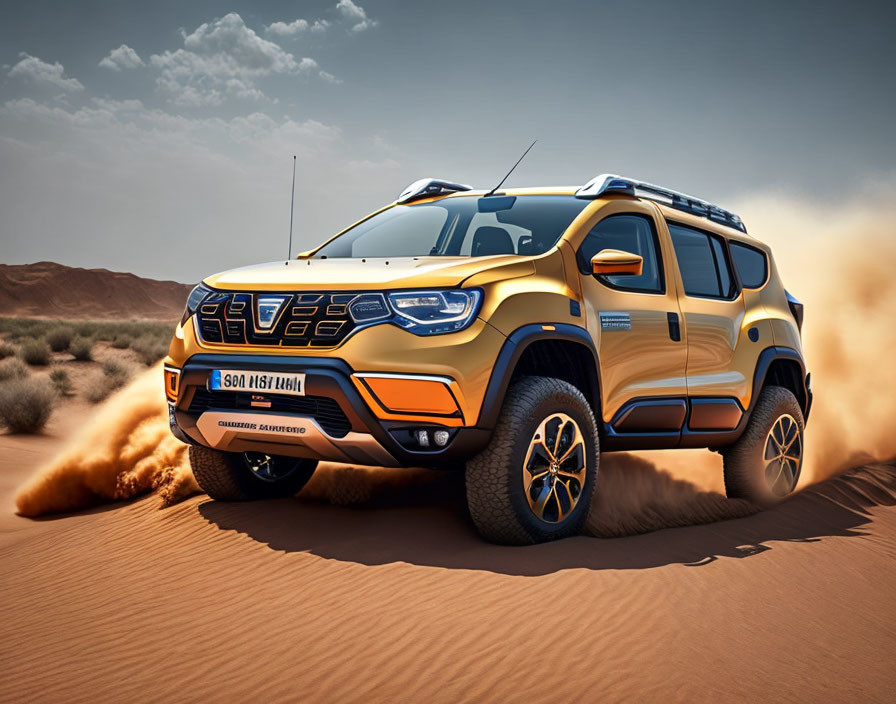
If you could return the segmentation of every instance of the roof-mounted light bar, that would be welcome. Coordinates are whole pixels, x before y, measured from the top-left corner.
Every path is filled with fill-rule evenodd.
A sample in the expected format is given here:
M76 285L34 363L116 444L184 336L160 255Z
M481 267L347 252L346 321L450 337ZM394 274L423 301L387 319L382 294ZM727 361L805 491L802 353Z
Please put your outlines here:
M416 181L408 186L398 197L396 203L405 203L419 198L436 196L446 193L466 191L472 190L471 186L438 179L427 178Z
M739 216L698 198L640 181L612 174L601 174L588 182L576 191L576 198L595 199L605 194L619 193L656 201L679 210L701 216L739 230L746 233L746 228Z

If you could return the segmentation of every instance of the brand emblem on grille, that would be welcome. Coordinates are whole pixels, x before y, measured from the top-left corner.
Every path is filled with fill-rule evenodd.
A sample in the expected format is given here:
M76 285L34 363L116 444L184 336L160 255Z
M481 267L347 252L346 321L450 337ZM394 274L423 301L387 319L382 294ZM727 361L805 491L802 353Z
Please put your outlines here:
M288 297L286 296L259 296L257 299L257 309L256 316L258 329L270 330L277 319L280 311Z

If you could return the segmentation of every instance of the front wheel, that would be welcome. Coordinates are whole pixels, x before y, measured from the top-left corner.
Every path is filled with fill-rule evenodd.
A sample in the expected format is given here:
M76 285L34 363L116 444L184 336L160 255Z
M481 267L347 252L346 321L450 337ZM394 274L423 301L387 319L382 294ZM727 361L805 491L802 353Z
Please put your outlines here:
M762 389L751 417L743 434L732 446L723 450L724 470L726 493L729 498L742 498L764 507L772 506L793 492L797 484L802 466L804 421L802 411L796 398L790 390L776 386L769 386Z
M595 418L583 394L571 384L554 378L527 377L515 384L508 392L490 444L483 452L468 462L466 472L467 499L471 517L482 536L495 543L522 545L566 537L578 533L588 513L595 487L599 460L599 442Z
M255 452L232 453L219 451L199 445L191 445L189 451L190 465L197 483L212 499L224 501L241 501L287 497L294 495L304 487L316 469L317 461Z

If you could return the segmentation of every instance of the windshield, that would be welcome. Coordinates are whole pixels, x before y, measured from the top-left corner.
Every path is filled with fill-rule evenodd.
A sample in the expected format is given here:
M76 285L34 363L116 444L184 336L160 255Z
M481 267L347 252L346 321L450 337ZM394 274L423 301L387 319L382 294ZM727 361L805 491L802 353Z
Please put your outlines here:
M352 228L318 250L314 256L333 258L439 256L535 255L544 253L554 246L571 222L589 202L572 196L554 195L526 195L528 196L454 197L427 203L394 206L371 217Z

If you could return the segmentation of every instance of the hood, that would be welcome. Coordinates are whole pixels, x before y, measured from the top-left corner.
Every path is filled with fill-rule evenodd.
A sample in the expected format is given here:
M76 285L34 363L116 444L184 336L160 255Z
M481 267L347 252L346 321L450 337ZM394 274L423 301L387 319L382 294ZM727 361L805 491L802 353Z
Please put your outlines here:
M208 277L203 281L211 287L228 290L371 290L412 288L445 288L458 286L470 276L488 271L496 278L512 278L533 274L536 266L530 259L522 259L518 256L497 255L485 257L430 257L302 259L274 262L234 269Z

